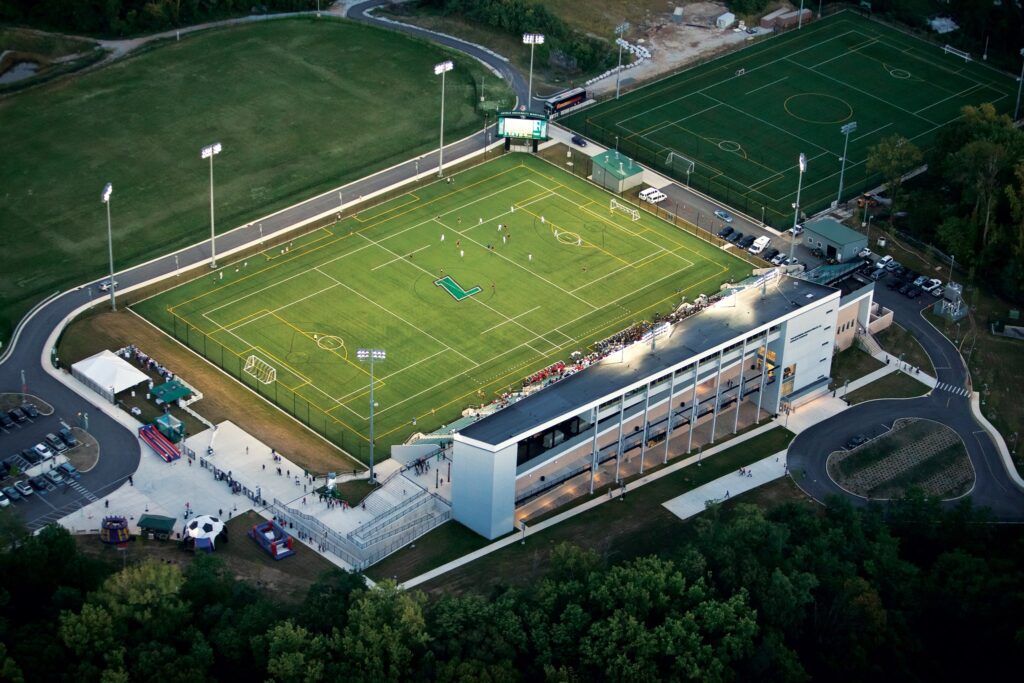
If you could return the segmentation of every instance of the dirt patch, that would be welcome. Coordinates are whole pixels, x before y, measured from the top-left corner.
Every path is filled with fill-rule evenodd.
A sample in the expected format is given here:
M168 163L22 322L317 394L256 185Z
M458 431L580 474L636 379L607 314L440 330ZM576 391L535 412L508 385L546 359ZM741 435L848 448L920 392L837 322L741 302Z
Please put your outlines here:
M89 433L79 427L72 427L72 431L79 443L73 448L67 450L64 454L69 463L81 472L88 472L98 463L100 452L98 441Z
M300 602L318 577L336 566L301 544L297 544L297 554L281 560L273 560L245 534L249 528L263 518L249 511L228 522L229 543L219 543L215 554L225 562L229 571L237 578L268 592L275 601L293 604ZM183 570L190 565L195 555L192 551L184 550L176 540L158 541L134 537L127 550L120 551L99 542L98 535L79 535L74 537L81 552L108 559L113 563L136 563L148 560L179 565Z
M36 406L41 415L49 416L53 414L54 410L52 406L38 397L32 394L10 393L0 394L0 410L8 411L12 409L23 405L26 401Z
M106 311L87 315L73 322L62 335L58 352L63 364L68 365L104 349L117 349L133 343L169 368L202 393L205 398L189 406L214 424L228 419L308 471L322 473L364 468L340 450L254 394L248 389L129 311L122 310L117 312Z

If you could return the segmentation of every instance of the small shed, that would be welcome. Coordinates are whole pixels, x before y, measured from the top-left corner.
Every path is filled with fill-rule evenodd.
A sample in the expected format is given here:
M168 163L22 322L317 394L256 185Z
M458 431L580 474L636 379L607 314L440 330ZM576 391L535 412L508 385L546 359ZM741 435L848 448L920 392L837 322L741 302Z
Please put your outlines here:
M609 150L594 157L593 162L592 178L595 183L615 193L620 193L642 184L643 168L629 158L615 150Z
M104 350L90 357L73 364L71 368L74 377L113 403L117 394L149 381L149 376L109 350Z
M720 29L728 29L736 23L736 17L734 13L726 12L716 18L716 27Z
M775 27L777 18L790 11L788 8L780 8L762 17L760 21L760 25L762 28L771 29Z
M867 247L867 237L829 217L805 223L804 242L809 249L820 249L824 256L841 262L853 259L863 249Z
M674 10L672 16L672 22L678 24L682 24L684 19L684 8L681 6L677 6Z
M785 29L809 23L813 19L814 15L811 10L805 8L803 11L796 10L785 13L776 18L775 23L775 27L781 29Z

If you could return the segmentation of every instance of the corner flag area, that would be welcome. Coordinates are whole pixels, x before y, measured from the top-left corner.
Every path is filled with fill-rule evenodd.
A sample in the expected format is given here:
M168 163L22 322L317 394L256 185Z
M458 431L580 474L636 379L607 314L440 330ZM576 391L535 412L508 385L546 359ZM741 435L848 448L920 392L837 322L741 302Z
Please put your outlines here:
M417 431L429 431L458 418L466 407L490 402L534 372L632 324L704 293L716 292L722 283L749 275L750 265L642 211L639 220L609 209L611 194L528 155L510 154L455 175L453 183L439 181L359 212L355 216L227 265L135 305L133 309L261 395L361 459L368 459L370 369L355 358L358 347L381 348L388 355L374 367L376 443L380 452Z

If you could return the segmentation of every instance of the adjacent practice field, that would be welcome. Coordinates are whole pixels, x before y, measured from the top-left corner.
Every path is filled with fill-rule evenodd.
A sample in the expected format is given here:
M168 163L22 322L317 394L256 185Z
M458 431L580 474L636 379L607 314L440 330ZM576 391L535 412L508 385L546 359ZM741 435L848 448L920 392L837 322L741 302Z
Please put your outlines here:
M231 265L135 305L138 312L359 458L368 458L369 366L356 358L357 348L383 348L387 357L375 364L376 440L380 454L415 431L428 431L457 418L465 407L490 400L539 369L654 313L671 311L685 295L690 300L750 273L750 266L723 251L643 212L637 222L624 213L610 213L611 195L540 160L521 154L510 154L454 176L454 183L439 181L279 247Z
M438 141L440 85L433 77L433 64L449 57L456 62L446 84L446 139L451 141L480 129L484 116L475 110L484 67L472 60L390 31L324 18L274 20L203 32L143 49L142 53L81 75L0 99L0 245L4 267L0 271L0 341L5 341L17 319L41 297L103 275L107 267L107 222L100 194L105 182L113 183L112 216L115 267L121 269L194 242L209 234L209 162L200 158L200 147L221 141L224 150L213 163L217 231L230 229L308 196L433 149ZM508 90L488 73L487 98L499 101Z
M962 106L991 102L1002 112L1012 112L1017 85L1012 77L944 52L941 48L847 11L712 61L568 117L563 124L676 177L742 211L780 227L791 224L798 179L798 157L803 152L808 160L800 202L805 214L822 208L837 199L844 142L841 126L855 122L858 127L850 135L842 194L848 198L879 180L866 175L867 150L884 137L899 133L926 150L938 130L959 118Z

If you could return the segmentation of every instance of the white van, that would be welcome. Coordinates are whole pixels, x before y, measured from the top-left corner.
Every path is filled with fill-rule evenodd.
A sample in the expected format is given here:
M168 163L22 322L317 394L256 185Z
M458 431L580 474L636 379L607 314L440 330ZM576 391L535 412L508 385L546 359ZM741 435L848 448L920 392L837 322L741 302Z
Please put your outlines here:
M770 238L767 236L761 236L756 239L748 249L750 254L757 255L764 251L770 243Z
M666 195L656 188L650 187L639 192L639 199L652 204L657 204L667 199L667 195Z

